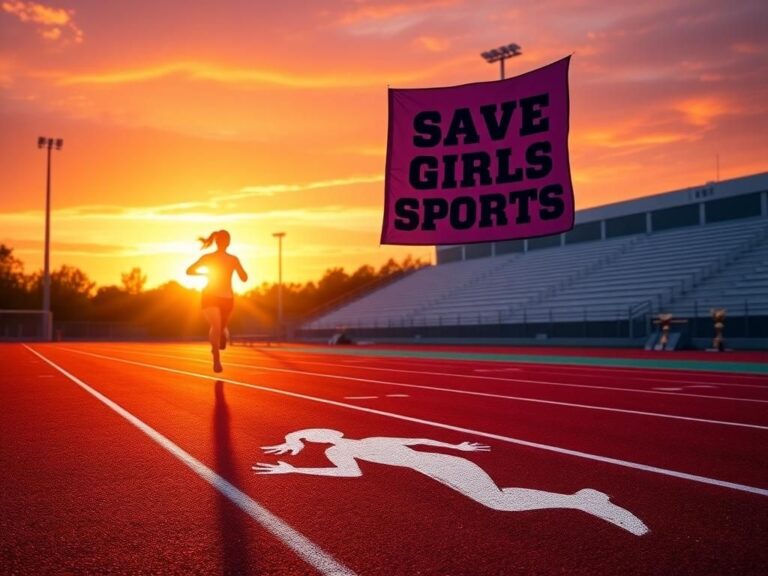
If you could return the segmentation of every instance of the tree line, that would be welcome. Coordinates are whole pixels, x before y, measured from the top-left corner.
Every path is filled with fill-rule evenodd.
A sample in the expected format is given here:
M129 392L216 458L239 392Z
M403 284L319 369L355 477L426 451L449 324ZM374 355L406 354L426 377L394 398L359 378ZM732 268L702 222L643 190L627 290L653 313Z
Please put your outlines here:
M64 331L64 336L76 335L79 325L114 325L120 333L153 338L192 338L205 335L206 327L200 312L199 292L185 287L173 280L151 289L145 289L147 276L137 267L121 275L121 285L97 286L84 271L67 264L51 271L51 305L55 326ZM284 326L295 326L315 315L320 314L428 264L420 259L407 256L401 262L391 259L378 268L364 264L349 274L343 267L328 268L319 280L302 283L284 283L282 289ZM23 262L14 255L11 247L0 243L0 309L40 309L42 304L43 272L26 273ZM236 295L236 314L232 317L232 331L272 333L276 330L277 318L278 284L266 282L242 295Z

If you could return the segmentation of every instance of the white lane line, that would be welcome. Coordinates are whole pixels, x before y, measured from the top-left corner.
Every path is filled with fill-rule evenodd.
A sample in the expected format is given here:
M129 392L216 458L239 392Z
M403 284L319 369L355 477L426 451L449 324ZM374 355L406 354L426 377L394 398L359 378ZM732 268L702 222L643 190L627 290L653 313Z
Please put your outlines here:
M333 557L260 504L255 501L176 444L110 399L30 347L25 344L23 346L117 413L178 459L202 479L208 483L286 545L307 563L322 573L331 576L356 576L353 571L336 561Z
M368 413L443 429L490 438L510 443L625 467L740 491L768 496L768 489L755 487L662 468L574 450L471 429L364 407L269 387L247 383L217 376L213 376L150 364L81 351L69 348L62 348L73 352L136 366L213 381L220 380L231 384L253 389Z
M261 367L261 369L267 371L350 381L426 390L514 401L535 403L583 409L618 413L685 421L762 430L768 430L768 426L736 422L690 417L668 414L573 403L524 397L497 394L432 386L428 386L329 374L279 368ZM190 357L155 354L156 356L206 363L210 361L194 357ZM63 349L77 353L96 356L100 355L69 348ZM251 365L229 362L228 366L251 368ZM358 397L355 399L363 399L366 397Z
M673 387L669 388L654 388L654 390L663 391L681 391L684 389L682 388L678 388Z
M487 369L483 369L477 368L472 371L479 373L505 372L518 372L523 370L520 368L507 368Z
M538 373L549 373L570 376L577 372L587 374L592 378L614 378L605 372L627 373L637 375L630 379L672 384L671 383L697 384L704 383L701 379L734 377L743 380L757 380L764 383L763 385L728 382L711 382L723 386L729 386L768 389L768 375L726 373L711 371L675 370L675 375L670 375L668 370L656 368L649 368L650 371L659 371L663 373L650 377L640 377L638 373L647 373L643 369L633 368L541 364L532 362L514 362L525 366L520 371L534 371ZM465 359L449 361L439 361L426 358L408 358L408 360L424 364L435 364L442 367L447 363L470 363L474 361ZM403 358L389 357L375 357L376 362L401 362ZM189 345L180 345L164 344L163 349L189 350ZM336 365L331 363L312 360L291 360L297 363ZM233 353L249 355L252 351L244 349L233 350ZM693 378L699 378L699 380L679 380L677 375ZM279 351L288 355L294 354L289 347ZM369 366L362 367L374 370L387 370L389 369ZM314 357L326 357L322 352L309 354ZM445 375L464 376L471 376L453 373ZM370 360L361 360L361 363L366 363Z
M530 366L529 370L535 370L545 372L553 372L564 371L568 373L579 372L583 372L592 375L597 371L602 372L614 372L635 374L646 371L642 368L627 368L573 365L561 366L549 364L538 364ZM674 372L686 378L714 378L735 377L746 380L755 379L759 381L766 382L767 375L755 374L747 374L727 372L719 372L715 370L709 371L696 371L681 369ZM674 377L668 370L661 368L647 368L651 372L651 376L642 379L657 380L667 380ZM596 374L602 377L609 377L606 375Z
M374 399L378 399L380 396L347 396L342 399L349 400L359 400ZM406 394L387 394L383 397L398 398L406 398L410 396Z
M367 365L359 365L353 367L372 371L395 372L441 376L507 382L531 383L545 385L596 389L601 390L616 390L626 392L653 393L646 389L637 389L619 388L596 385L575 384L536 380L526 380L515 378L494 377L480 374L487 374L495 372L524 371L520 368L500 369L496 370L488 369L473 369L474 374L469 374L453 372L441 372L398 369ZM667 379L639 377L635 376L624 380L633 382L645 381L666 384L694 384L698 386L686 386L686 388L708 388L731 387L754 388L768 390L768 378L765 385L732 383L728 382L718 382L707 385L701 384L703 380L680 380L675 378ZM335 363L315 361L292 361L292 363L331 366L339 366ZM589 378L618 379L613 375L591 373ZM557 376L569 376L574 374L566 372L555 374ZM701 395L690 394L687 396L702 397ZM189 354L189 348L185 351ZM633 369L636 373L638 369Z
M419 389L515 401L527 402L601 411L620 413L660 418L729 426L763 430L768 430L768 426L745 423L689 417L676 415L581 404L481 392L394 382L323 373L319 373L289 369L266 367L260 368L267 371L350 381ZM201 363L208 363L208 359L204 360L197 357L168 355L164 354L150 354L160 357L193 361ZM252 365L229 362L228 365L238 367L251 368ZM63 349L82 354L99 355L70 348Z
M768 400L675 392L640 389L634 389L593 385L565 383L537 380L474 375L437 372L430 372L365 366L365 369L389 372L440 376L514 383L521 383L550 386L591 389L603 391L611 391L694 398L734 401L754 403L768 403ZM202 360L199 355L193 357L141 351L127 350L117 347L111 347L112 351L168 358L192 360L209 363L209 359ZM315 374L330 377L329 375L275 368L258 365L256 367L266 370L275 371L294 372L298 374ZM254 364L226 363L232 366L253 368ZM382 382L375 380L357 379L366 382ZM338 364L327 363L324 365L338 367ZM345 378L341 376L333 376L337 378ZM188 349L182 349L188 354Z
M512 382L535 383L544 385L599 389L604 390L618 390L628 392L643 392L647 393L651 391L644 389L637 389L617 388L595 385L575 384L536 380L528 380L487 376L477 374L512 371L524 371L520 368L496 369L474 369L475 374L469 374L453 372L440 372L398 369L379 366L363 365L368 361L349 367L375 371L399 372L473 379L493 380L503 382ZM624 380L635 382L645 381L666 384L701 384L703 380L681 380L677 378L649 378L636 376ZM755 388L768 390L768 379L764 376L757 376L766 381L766 385L733 383L729 382L711 382L717 386L730 387ZM337 367L338 363L311 361L291 360L292 363L331 366ZM601 374L594 371L589 373L590 379L599 378L616 380L616 376L607 374ZM598 368L602 371L629 372L637 374L638 369L613 369ZM555 376L573 376L574 372L566 370L553 374ZM553 372L550 370L537 370L537 372ZM702 397L699 395L691 395L689 396ZM738 375L740 378L747 375ZM185 351L189 353L188 347ZM580 373L574 375L585 375Z
M367 365L358 367L363 369L376 371L439 376L503 382L533 384L551 386L579 388L636 393L655 394L661 394L687 397L762 403L768 403L768 400L734 397L681 393L674 393L643 389L639 389L582 384L555 382L544 380L537 380L491 376L450 372L438 372L407 369L387 368ZM667 383L683 383L687 381L669 380L659 380L647 378L632 378L632 380L644 380ZM722 386L733 386L768 389L766 386L718 383ZM311 362L295 361L295 363L304 363L337 367L338 363L331 363L315 361ZM142 352L148 354L167 357L173 356L158 353ZM702 381L690 381L699 385ZM605 378L616 378L609 376L601 376ZM189 353L189 349L185 349L185 353Z

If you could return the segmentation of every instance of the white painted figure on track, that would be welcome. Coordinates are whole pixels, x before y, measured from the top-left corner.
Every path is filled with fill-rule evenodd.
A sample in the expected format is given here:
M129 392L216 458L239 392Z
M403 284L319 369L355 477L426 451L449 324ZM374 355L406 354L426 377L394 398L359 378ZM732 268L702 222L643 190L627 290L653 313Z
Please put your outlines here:
M324 452L333 466L324 468L299 468L281 460L276 464L258 463L251 468L259 474L284 474L293 473L322 476L355 477L363 475L357 460L413 469L494 510L507 511L520 511L557 508L576 509L598 517L637 535L643 535L649 531L643 522L629 511L610 502L607 494L587 488L572 494L561 494L525 488L499 488L490 476L476 464L462 457L439 453L414 450L411 446L419 445L453 449L466 452L491 450L488 446L472 442L453 444L427 439L376 437L357 439L345 438L342 432L329 429L305 429L288 434L283 444L263 447L265 453L297 455L304 447L303 441L332 445Z

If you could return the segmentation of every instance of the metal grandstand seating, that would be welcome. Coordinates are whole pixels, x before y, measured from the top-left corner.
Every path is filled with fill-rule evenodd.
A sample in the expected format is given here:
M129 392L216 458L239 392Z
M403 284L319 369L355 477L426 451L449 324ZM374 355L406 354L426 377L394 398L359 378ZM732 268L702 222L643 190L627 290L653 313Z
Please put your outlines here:
M752 248L723 263L721 267L705 282L684 293L670 304L669 311L677 316L698 317L710 316L710 311L714 308L726 308L733 314L753 314L768 315L768 223L761 239L760 237Z
M502 264L501 259L486 258L464 262L460 262L423 268L396 282L306 324L305 329L338 329L352 327L384 327L394 325L406 325L418 310L454 291L460 291L466 286L483 277L495 268Z
M763 218L714 225L689 227L647 235L607 267L556 292L541 303L527 306L524 313L527 321L545 320L554 317L560 320L582 319L586 313L590 319L612 319L645 302L649 311L667 310L674 302L711 279L730 263L759 246L765 237L768 221ZM523 310L518 310L509 319L522 316Z
M686 315L696 306L700 315L709 315L709 307L724 307L765 306L768 315L768 219L761 217L598 241L534 250L525 253L457 262L426 268L305 325L304 329L313 330L346 327L440 326L477 324L508 324L631 319L637 315L668 311Z
M637 239L624 239L605 242L594 242L539 250L507 260L485 277L469 284L464 290L451 292L416 311L413 321L415 325L424 325L437 322L448 324L494 323L504 320L514 308L544 300L553 290L594 272L607 265L628 249Z

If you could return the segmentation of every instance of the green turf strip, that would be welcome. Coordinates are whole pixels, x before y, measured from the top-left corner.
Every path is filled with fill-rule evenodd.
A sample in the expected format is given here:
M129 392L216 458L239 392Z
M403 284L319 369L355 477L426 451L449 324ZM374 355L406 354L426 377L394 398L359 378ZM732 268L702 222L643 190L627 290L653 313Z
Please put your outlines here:
M370 357L438 359L445 360L469 360L485 362L499 362L588 366L670 370L704 371L749 374L768 374L768 364L752 362L728 362L689 360L652 359L570 356L559 356L466 352L452 352L433 350L387 349L345 346L336 348L328 347L308 347L286 348L286 351L335 355L346 355Z

